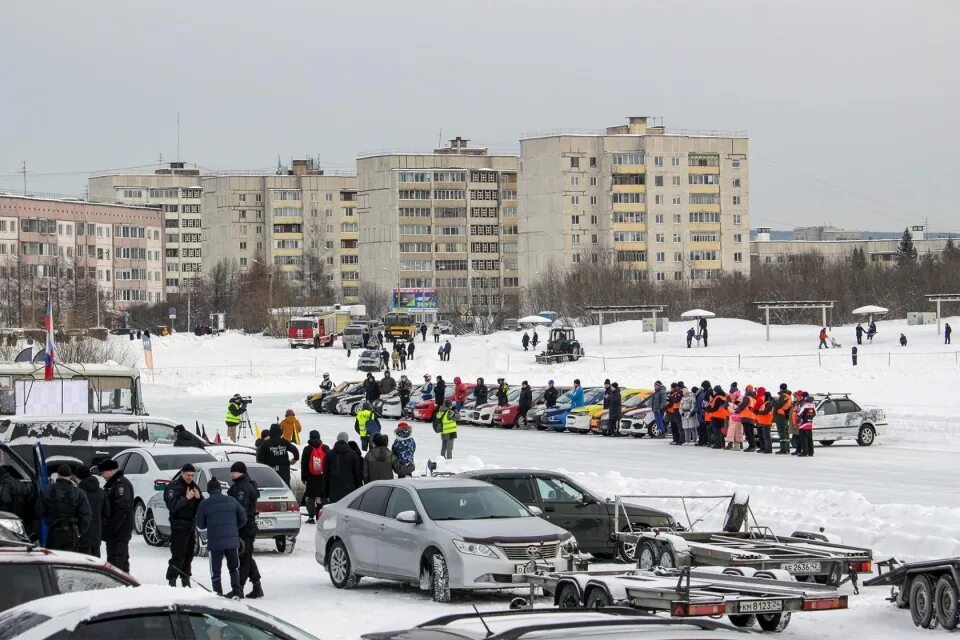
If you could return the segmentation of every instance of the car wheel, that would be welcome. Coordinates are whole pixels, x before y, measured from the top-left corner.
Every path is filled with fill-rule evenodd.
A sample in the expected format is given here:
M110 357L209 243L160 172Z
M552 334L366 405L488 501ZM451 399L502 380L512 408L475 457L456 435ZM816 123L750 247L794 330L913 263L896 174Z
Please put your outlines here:
M322 402L318 401L315 401L311 403L311 407L314 411L318 413L322 413L323 409L322 408Z
M290 536L276 536L274 539L277 552L284 555L289 555L293 553L296 542L296 537Z
M194 557L207 557L209 554L209 550L206 544L202 540L198 530L195 533L195 540Z
M748 628L753 626L756 621L756 616L753 614L733 614L728 616L730 621L734 626L742 628Z
M134 513L134 527L135 531L138 535L144 533L144 522L146 515L146 508L143 502L139 499L135 500Z
M357 586L361 577L354 573L351 560L348 552L342 541L336 541L329 554L327 561L327 569L334 587L338 589L351 589Z
M451 591L449 585L449 577L447 564L442 554L438 553L434 553L431 559L431 588L433 601L439 603L447 603L451 602Z
M618 538L616 548L616 559L620 562L630 564L637 564L637 559L638 543ZM620 531L621 534L630 532L630 528L625 528Z
M818 441L820 445L825 446L830 446L834 444L835 440L821 440L819 441Z
M677 564L676 556L673 549L668 545L664 544L661 547L658 563L660 567L667 568L675 568Z
M642 570L649 570L654 568L658 563L660 555L659 545L655 542L650 540L644 540L639 546L637 552L637 558L638 568Z
M872 445L875 439L876 435L875 429L870 425L863 425L860 429L858 434L857 441L858 445L863 446L868 446Z
M578 589L575 584L565 583L560 589L557 595L556 603L558 608L563 609L578 609L582 607Z
M605 589L600 588L596 588L589 592L586 602L586 608L591 609L599 609L612 606L612 599Z
M761 614L757 614L756 618L761 630L769 632L778 632L782 631L789 625L791 618L791 612L780 612L782 613ZM755 577L761 579L777 579L775 574L766 572L756 572Z
M514 424L515 428L519 429L524 430L528 428L528 424L526 418L523 416L518 415L516 419Z
M166 538L160 533L153 515L152 511L147 511L144 517L142 533L144 540L149 546L158 547L164 546L166 542Z
M915 625L922 628L931 628L935 626L934 605L934 598L933 587L929 578L925 575L921 574L913 578L910 588L909 597L909 605L912 619Z
M934 591L934 607L937 619L941 627L950 631L956 629L960 620L960 605L958 605L958 587L950 575L943 575L937 581Z

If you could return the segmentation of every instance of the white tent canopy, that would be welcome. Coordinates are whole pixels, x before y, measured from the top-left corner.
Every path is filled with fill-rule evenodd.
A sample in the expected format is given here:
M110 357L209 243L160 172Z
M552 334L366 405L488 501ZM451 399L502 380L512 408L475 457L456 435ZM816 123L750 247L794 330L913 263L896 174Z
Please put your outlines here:
M542 324L547 325L552 324L553 320L536 315L530 315L518 319L518 324Z
M864 315L885 314L889 312L889 309L882 307L874 305L867 305L853 310L852 313L855 315Z
M694 309L687 311L683 312L680 316L682 318L702 318L700 317L712 318L716 316L713 312L701 309Z

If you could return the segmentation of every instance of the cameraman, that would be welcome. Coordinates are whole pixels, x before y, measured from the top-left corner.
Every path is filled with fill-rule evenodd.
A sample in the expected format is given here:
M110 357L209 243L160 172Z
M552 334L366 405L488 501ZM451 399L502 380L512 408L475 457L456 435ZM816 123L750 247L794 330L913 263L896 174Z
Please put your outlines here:
M250 400L249 398L244 398L239 394L235 394L229 401L225 418L225 422L229 439L233 442L236 442L237 434L237 428L242 420L242 414L245 413Z

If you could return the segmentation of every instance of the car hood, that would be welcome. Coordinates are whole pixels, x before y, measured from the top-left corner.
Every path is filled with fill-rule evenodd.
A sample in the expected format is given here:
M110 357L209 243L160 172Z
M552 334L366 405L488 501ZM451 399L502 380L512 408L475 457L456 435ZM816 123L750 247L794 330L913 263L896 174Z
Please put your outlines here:
M485 544L504 543L529 543L559 541L566 539L571 535L565 530L537 517L481 520L435 521L437 526L466 541Z
M652 517L662 518L662 522L658 523L654 523L654 526L671 526L675 521L670 513L650 507L626 503L622 503L627 515L631 517L643 517L648 520ZM612 514L614 503L608 502L609 507Z
M571 413L580 415L583 414L587 415L591 415L598 412L603 411L602 405L587 405L585 406L578 407L572 410Z

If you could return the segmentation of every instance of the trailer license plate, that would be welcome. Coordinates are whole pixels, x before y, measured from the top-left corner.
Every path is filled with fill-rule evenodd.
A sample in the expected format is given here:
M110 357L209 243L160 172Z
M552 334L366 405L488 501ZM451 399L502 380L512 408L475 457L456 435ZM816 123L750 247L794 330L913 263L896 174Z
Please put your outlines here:
M273 519L257 518L256 522L258 529L265 529L274 528L276 521Z
M783 564L782 568L790 573L799 574L813 574L820 573L821 569L821 563L817 561L810 561L808 562L800 562Z
M783 600L759 600L757 601L749 601L741 602L739 609L740 613L758 613L779 612L783 610Z

